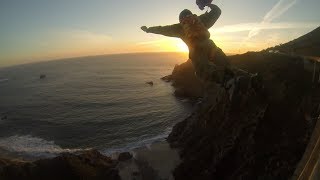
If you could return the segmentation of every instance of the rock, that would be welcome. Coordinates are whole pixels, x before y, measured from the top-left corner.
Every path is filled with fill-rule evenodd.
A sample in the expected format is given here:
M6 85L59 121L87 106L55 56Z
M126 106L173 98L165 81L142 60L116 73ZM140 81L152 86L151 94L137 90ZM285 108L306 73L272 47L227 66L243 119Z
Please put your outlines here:
M160 79L166 82L171 82L172 80L172 75L168 75L163 77Z
M148 84L151 86L155 85L154 84L153 81L149 81L145 83Z
M175 89L174 94L176 97L186 97L186 92L182 89Z
M41 74L40 77L40 79L42 79L46 78L46 75L45 74Z
M184 63L175 66L173 71L172 74L161 78L163 80L167 82L172 82L172 87L173 85L176 89L175 95L178 97L188 98L192 100L195 100L204 95L204 86L199 80L196 76L194 70L191 60L189 60Z
M128 152L123 152L119 154L118 161L126 161L131 159L132 158L132 154L131 154Z
M95 180L102 179L119 180L120 178L116 169L117 162L112 160L110 158L103 155L99 152L95 150L90 150L78 155L73 154L69 153L65 153L57 157L50 159L46 159L38 160L33 162L29 162L9 160L0 159L0 179L3 180L35 179L38 180L42 179L53 180L61 179L62 180L91 179Z

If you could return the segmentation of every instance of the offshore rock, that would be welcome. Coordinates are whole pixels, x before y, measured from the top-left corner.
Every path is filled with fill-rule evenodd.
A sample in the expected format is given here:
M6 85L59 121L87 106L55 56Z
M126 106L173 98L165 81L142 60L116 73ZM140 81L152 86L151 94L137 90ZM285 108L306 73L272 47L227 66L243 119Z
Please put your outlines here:
M153 81L148 81L145 83L151 86L152 86L154 85Z

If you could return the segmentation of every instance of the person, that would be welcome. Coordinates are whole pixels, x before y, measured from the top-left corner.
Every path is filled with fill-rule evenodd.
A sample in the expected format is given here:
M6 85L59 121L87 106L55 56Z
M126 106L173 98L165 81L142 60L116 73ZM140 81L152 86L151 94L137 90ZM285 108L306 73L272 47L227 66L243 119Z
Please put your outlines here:
M221 14L221 9L217 6L213 4L209 4L210 12L207 12L199 16L195 15L191 11L186 9L181 12L179 16L179 23L173 25L148 27L144 26L141 27L142 30L148 33L158 34L170 37L176 37L181 39L185 42L189 49L189 59L191 59L192 63L195 68L196 74L198 77L204 81L212 81L222 85L224 83L234 75L231 69L230 63L227 57L223 51L218 47L215 44L210 38L210 34L208 30L210 28L216 23Z
M257 75L253 75L245 71L231 66L228 58L222 50L218 47L215 44L210 38L210 34L208 30L210 28L216 23L221 14L221 9L217 6L211 3L206 5L210 8L210 11L198 16L194 14L189 10L186 9L181 12L179 16L179 23L173 25L148 27L144 26L141 27L142 30L148 33L158 34L170 37L176 37L181 39L185 42L189 49L189 58L194 66L196 75L200 78L208 90L213 89L220 91L219 88L210 88L213 86L218 87L215 85L220 84L221 88L227 90L230 99L232 101L234 92L240 92L239 88L239 84L249 84L245 89L256 88L257 86ZM216 92L211 92L208 94L219 94Z

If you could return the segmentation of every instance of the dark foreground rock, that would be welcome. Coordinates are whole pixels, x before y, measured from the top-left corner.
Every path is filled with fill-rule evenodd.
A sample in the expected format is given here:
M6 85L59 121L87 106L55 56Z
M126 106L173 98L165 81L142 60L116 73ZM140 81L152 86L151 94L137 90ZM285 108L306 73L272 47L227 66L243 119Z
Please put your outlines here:
M119 154L118 161L125 161L130 160L133 156L128 152L123 152Z
M87 179L98 180L102 179L115 180L121 179L120 178L116 169L117 162L113 161L108 157L104 156L95 150L91 150L79 155L68 153L63 154L57 157L51 159L47 159L39 160L32 162L28 162L16 161L12 160L0 159L0 180L22 180L26 179L35 180L72 180Z
M209 88L210 92L216 87L215 93L204 99L187 119L175 125L167 140L172 147L179 148L182 162L174 171L174 175L177 180L190 179L290 179L304 152L316 122L319 115L320 94L318 80L312 77L319 77L319 64L314 68L314 63L298 57L287 56L282 54L262 53L248 53L231 57L232 64L252 73L260 73L264 87L261 91L249 91L238 94L231 102L227 92L218 86ZM188 69L186 73L191 73L180 77L189 77L195 74ZM172 76L174 83L179 82ZM193 82L182 82L191 84Z

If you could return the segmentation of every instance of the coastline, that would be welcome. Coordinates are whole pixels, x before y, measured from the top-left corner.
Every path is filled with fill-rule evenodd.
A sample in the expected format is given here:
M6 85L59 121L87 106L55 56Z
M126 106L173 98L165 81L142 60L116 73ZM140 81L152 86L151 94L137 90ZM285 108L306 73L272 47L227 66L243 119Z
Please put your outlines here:
M159 142L155 143L148 147L143 147L136 149L131 152L133 154L133 158L129 160L123 162L119 162L118 167L120 177L125 180L134 178L149 179L174 179L172 173L174 169L181 161L178 154L178 150L170 148L170 145L166 142Z
M70 153L62 153L57 156L53 157L39 159L23 157L15 155L12 153L1 150L0 159L0 177L7 179L39 177L49 177L53 172L53 174L57 173L57 177L65 177L66 174L59 176L59 166L63 164L71 168L71 170L64 172L79 176L91 177L91 174L85 174L88 172L95 171L100 172L101 170L101 166L107 166L102 169L109 169L108 172L112 170L111 176L115 179L117 179L116 173L122 180L141 179L174 179L172 173L175 167L181 162L178 153L177 149L171 149L169 143L165 141L163 142L158 142L154 143L149 146L140 147L135 149L129 153L133 156L125 160L120 160L119 155L125 152L117 152L110 155L109 157L96 150L87 150L82 152ZM18 171L22 174L17 175L8 173L7 169L14 169L14 171ZM77 171L72 169L81 167L81 171ZM27 169L31 167L31 171ZM37 171L41 168L41 172ZM44 172L47 174L40 174Z

